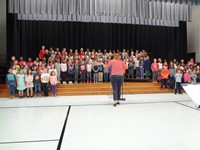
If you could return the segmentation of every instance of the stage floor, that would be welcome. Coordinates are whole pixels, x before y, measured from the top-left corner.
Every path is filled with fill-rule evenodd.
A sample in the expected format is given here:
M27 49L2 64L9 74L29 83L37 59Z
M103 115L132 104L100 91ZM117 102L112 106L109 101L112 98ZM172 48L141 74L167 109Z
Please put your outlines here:
M200 109L196 108L189 97L185 94L180 95L168 94L139 94L135 95L125 95L126 100L116 107L112 106L112 95L92 96L70 96L41 98L37 98L27 99L29 98L11 100L6 98L0 99L0 150L56 150L59 144L61 150L133 150L133 149L142 150L198 150L200 135Z

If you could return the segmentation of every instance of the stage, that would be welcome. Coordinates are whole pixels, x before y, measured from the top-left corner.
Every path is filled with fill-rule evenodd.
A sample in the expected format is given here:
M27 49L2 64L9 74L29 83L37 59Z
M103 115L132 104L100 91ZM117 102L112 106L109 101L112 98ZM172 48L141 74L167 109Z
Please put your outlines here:
M19 99L11 100L7 98L2 98L0 101L0 134L0 149L5 150L56 150L59 144L61 150L110 150L112 149L119 150L123 149L128 150L134 150L132 149L142 150L198 150L200 134L200 121L199 123L200 113L191 100L186 94L179 95L170 94L147 94L125 95L126 100L116 107L112 106L112 95L90 96L68 96L28 99Z

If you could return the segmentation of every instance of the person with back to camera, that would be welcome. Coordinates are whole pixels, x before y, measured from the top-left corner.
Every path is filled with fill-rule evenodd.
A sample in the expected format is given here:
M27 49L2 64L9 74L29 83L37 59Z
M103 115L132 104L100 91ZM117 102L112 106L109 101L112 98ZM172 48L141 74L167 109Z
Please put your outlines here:
M122 85L124 81L124 77L123 73L125 69L128 69L128 67L121 59L121 55L120 57L119 53L115 53L114 55L114 59L110 61L107 65L104 65L104 68L110 68L108 67L112 66L111 79L110 78L111 82L113 91L113 99L114 101L113 106L116 107L118 103L119 104L120 104L119 102L121 94L120 90Z

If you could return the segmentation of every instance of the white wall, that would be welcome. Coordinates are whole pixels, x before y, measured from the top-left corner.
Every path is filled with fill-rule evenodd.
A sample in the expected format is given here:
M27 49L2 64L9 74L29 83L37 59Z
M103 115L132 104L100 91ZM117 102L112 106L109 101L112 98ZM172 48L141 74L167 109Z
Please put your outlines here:
M6 63L7 52L6 47L6 0L0 0L0 64L1 64L4 63L2 64Z
M188 53L192 53L195 52L196 54L196 58L195 58L197 62L200 62L200 6L192 6L192 22L188 22L187 25L187 37Z

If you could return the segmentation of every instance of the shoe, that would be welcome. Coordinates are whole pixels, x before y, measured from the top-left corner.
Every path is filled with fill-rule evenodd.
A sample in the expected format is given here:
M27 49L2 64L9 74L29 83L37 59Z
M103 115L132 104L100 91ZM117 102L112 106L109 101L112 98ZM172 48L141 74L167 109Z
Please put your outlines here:
M117 103L114 103L113 106L116 107L117 105Z
M119 105L120 105L120 102L115 103Z

